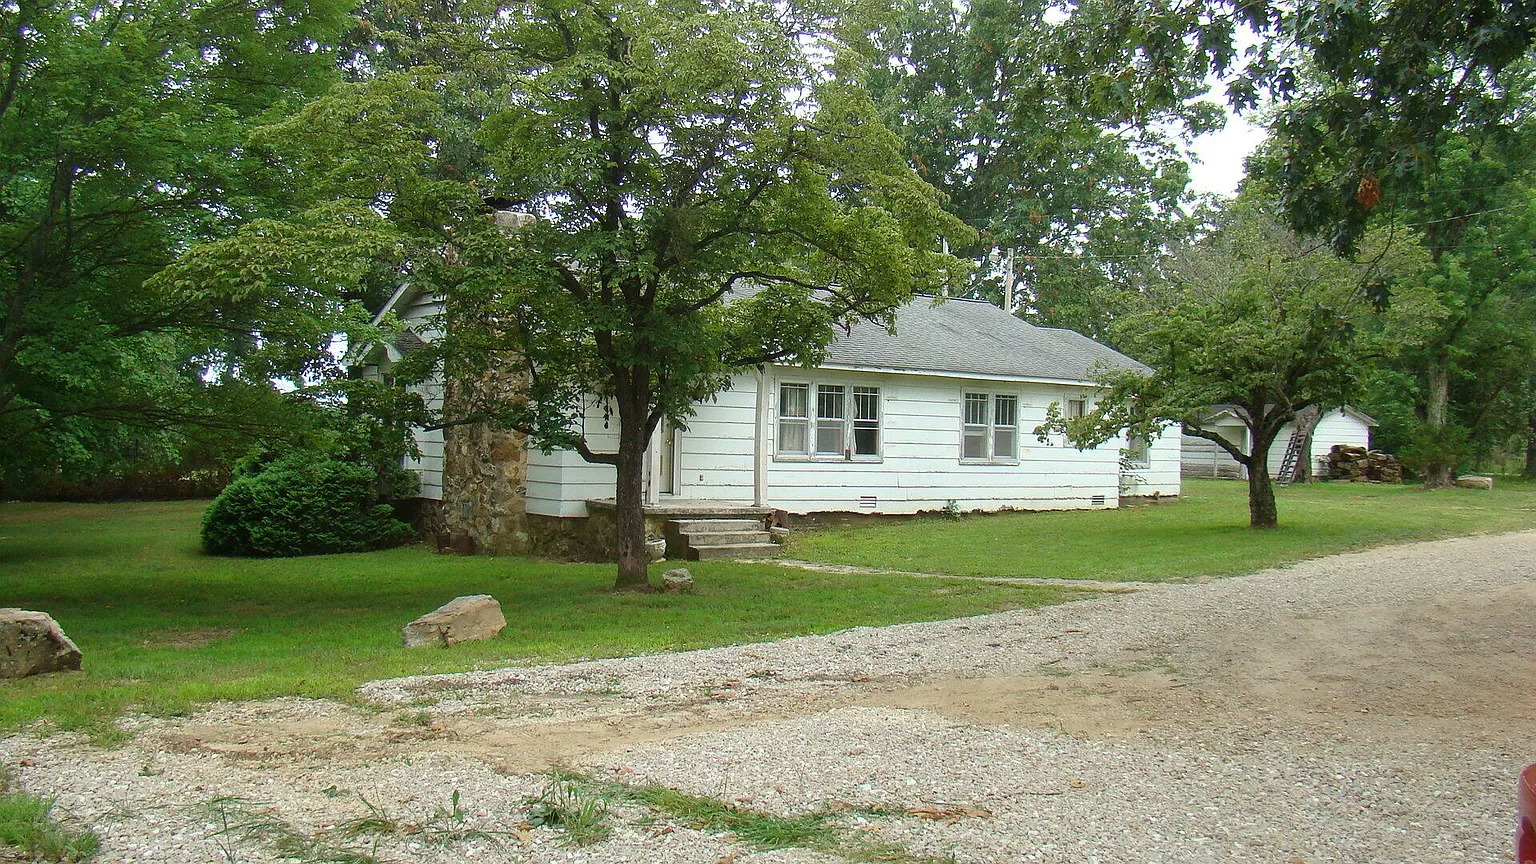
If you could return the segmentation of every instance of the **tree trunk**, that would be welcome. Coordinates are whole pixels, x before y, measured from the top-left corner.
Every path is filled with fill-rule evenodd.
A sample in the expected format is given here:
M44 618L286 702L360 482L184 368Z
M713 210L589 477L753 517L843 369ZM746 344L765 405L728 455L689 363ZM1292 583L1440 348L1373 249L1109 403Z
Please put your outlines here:
M615 493L615 544L618 560L618 570L614 591L642 592L654 590L649 581L649 556L645 541L645 527L643 509L643 480L646 442L644 423L632 424L621 422Z
M1536 416L1528 420L1528 427L1531 433L1526 445L1525 456L1525 462L1522 476L1528 479L1536 480Z
M1452 485L1451 475L1453 468L1450 455L1444 451L1449 397L1449 373L1443 362L1433 362L1427 374L1426 412L1425 416L1431 444L1431 451L1424 467L1424 485L1428 488L1445 488Z
M1267 449L1254 456L1248 472L1250 520L1250 528L1274 528L1278 526L1278 517L1275 496L1267 464Z

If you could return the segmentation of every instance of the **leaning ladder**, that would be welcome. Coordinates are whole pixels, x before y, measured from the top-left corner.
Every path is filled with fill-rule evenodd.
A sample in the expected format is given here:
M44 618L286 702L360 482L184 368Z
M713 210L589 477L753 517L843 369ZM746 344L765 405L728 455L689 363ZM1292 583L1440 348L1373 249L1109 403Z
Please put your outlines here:
M1279 471L1275 481L1278 485L1287 486L1291 485L1296 479L1296 471L1304 442L1307 436L1307 432L1298 427L1293 433L1284 453Z

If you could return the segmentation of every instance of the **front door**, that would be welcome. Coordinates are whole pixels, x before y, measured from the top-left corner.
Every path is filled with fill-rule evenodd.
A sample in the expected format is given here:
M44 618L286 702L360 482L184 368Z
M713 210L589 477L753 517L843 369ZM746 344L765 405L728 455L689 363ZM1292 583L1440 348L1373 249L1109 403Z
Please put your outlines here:
M678 491L678 462L677 458L678 436L676 428L669 422L664 421L661 430L660 450L658 464L658 490L660 494L676 495Z

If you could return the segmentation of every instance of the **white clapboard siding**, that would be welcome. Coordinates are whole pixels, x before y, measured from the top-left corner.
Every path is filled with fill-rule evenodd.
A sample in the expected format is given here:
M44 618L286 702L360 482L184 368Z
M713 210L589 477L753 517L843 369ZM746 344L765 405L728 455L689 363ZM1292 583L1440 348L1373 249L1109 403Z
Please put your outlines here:
M1064 444L1057 435L1048 443L1039 442L1032 431L1045 418L1049 404L1084 394L1083 388L1034 383L974 381L948 377L785 368L773 370L767 375L766 478L767 504L794 512L851 511L897 514L943 509L950 501L962 509L1063 509L1117 506L1121 488L1119 457L1123 438L1084 452ZM757 376L736 375L731 387L702 405L677 434L678 491L668 501L704 500L749 503L754 499ZM778 382L783 381L880 387L881 455L875 460L814 460L776 455ZM610 467L589 465L572 453L530 454L528 512L565 516L584 515L586 499L612 497L613 472ZM1018 459L1010 463L987 464L960 461L962 403L965 391L1019 396ZM1177 434L1161 435L1149 448L1149 465L1133 472L1138 482L1128 482L1127 493L1178 495L1180 454ZM600 429L601 414L588 409L585 426L595 450L616 445L613 429Z

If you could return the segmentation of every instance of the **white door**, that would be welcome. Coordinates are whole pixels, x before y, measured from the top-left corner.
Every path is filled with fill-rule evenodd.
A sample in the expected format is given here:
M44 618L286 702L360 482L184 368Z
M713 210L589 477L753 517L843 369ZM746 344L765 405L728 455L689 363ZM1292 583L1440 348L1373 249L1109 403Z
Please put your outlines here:
M662 423L658 470L659 477L658 490L661 494L674 495L678 493L678 434L676 429L670 422Z

